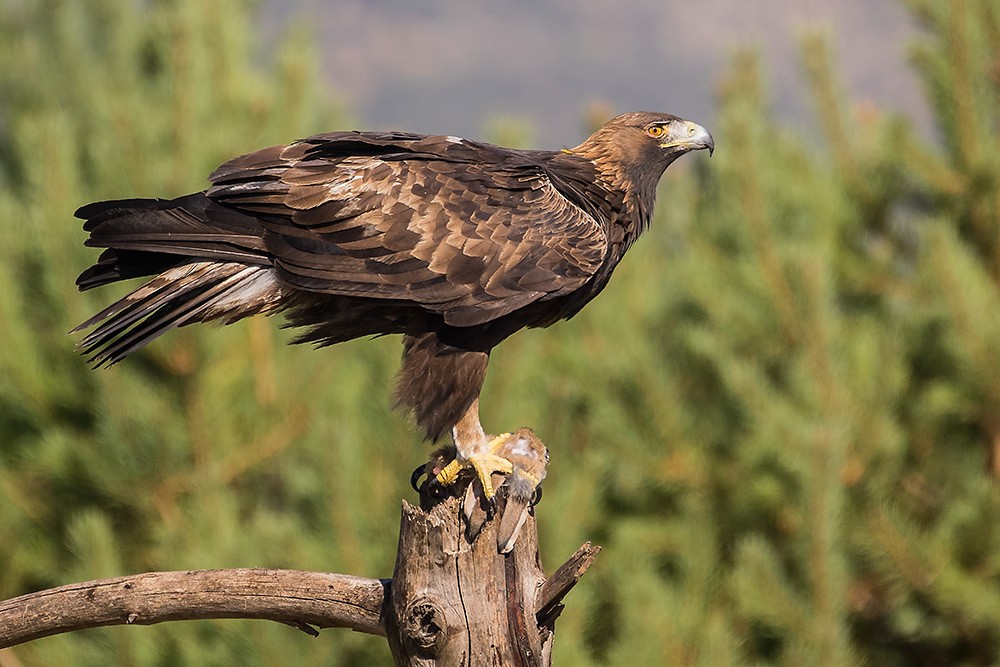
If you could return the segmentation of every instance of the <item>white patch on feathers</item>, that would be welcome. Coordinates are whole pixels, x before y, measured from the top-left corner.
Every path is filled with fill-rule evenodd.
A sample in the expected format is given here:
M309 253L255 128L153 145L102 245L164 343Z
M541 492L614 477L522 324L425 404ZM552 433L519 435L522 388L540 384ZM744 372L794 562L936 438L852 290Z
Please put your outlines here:
M518 438L514 446L510 450L510 454L515 455L536 458L538 458L537 454L531 447L531 441L527 438L522 436Z
M281 295L280 285L273 268L230 262L210 262L206 261L187 264L166 270L146 284L136 289L125 298L129 301L139 301L154 298L159 291L175 284L225 284L225 289L192 313L201 321L223 318L228 322L247 316L268 311L279 303Z
M346 172L352 176L349 178L343 178L330 182L327 189L333 199L339 199L344 195L352 194L353 191L352 184L363 179L366 174L351 170Z
M208 303L204 314L207 320L223 317L228 319L237 318L266 311L274 307L280 301L281 291L274 269L260 266L247 266L237 274L237 282L217 298Z

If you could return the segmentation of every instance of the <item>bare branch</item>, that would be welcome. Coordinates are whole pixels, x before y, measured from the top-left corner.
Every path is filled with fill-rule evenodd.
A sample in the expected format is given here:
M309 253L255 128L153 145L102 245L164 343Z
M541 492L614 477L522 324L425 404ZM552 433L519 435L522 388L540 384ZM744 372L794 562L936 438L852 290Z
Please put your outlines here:
M551 627L562 609L561 601L583 576L593 563L596 557L601 552L601 547L593 545L588 540L578 550L545 581L538 597L536 616L539 626Z
M382 609L389 582L345 575L255 568L148 573L67 585L0 602L0 648L63 632L110 625L136 624L145 625L174 620L237 618L265 619L286 623L313 635L314 628L345 627L361 632L383 636Z

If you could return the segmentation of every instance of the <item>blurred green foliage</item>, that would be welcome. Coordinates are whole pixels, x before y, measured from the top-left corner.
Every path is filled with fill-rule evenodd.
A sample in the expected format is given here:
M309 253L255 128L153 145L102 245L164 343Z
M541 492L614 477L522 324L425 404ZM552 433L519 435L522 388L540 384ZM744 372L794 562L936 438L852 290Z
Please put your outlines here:
M551 568L588 538L606 547L596 566L574 591L557 626L556 664L988 665L1000 656L1000 8L990 0L909 0L923 31L913 55L934 112L937 141L924 140L905 120L855 102L841 88L824 37L803 39L802 59L823 140L819 146L781 127L770 112L765 74L753 53L737 55L721 87L715 159L689 158L672 168L663 183L656 223L619 269L607 292L571 323L515 336L495 351L484 395L483 422L496 431L530 424L550 446L553 460L539 512L543 555ZM388 390L400 350L395 340L358 341L318 352L284 346L290 336L269 319L176 331L109 371L91 372L65 332L123 290L79 295L73 280L95 257L71 211L100 198L180 194L204 187L204 176L229 156L345 124L322 91L309 38L290 34L272 61L261 51L252 6L243 0L4 0L0 17L0 598L75 581L151 570L267 566L386 576L392 571L400 498L413 498L406 479L426 453L405 420L388 410ZM0 663L31 665L342 665L390 663L382 640L342 631L325 631L318 640L271 622L216 621L95 630L43 639L0 654ZM497 123L498 132L524 135L519 125Z

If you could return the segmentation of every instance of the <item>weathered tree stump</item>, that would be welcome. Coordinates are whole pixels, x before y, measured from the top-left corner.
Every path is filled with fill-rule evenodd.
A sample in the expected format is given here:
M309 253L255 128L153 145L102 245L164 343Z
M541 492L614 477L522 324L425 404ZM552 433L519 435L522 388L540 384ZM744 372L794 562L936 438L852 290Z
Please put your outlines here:
M533 666L550 665L554 623L562 608L562 599L591 565L600 548L585 544L547 580L540 563L535 516L529 515L510 554L498 554L497 534L502 503L495 518L486 522L476 540L470 544L456 497L437 500L424 497L425 510L404 502L395 571L392 580L369 579L344 575L286 570L244 569L149 573L68 585L0 602L0 649L63 632L109 625L146 625L173 620L247 618L279 621L316 636L317 628L342 627L386 637L397 665L501 665Z
M445 665L522 665L526 667L548 664L551 647L551 629L539 625L535 614L540 591L545 580L538 554L537 532L533 515L529 517L511 553L500 555L497 548L497 519L487 522L477 539L471 545L466 538L457 499L451 498L426 511L404 503L396 564L386 616L387 637L397 664L410 666Z

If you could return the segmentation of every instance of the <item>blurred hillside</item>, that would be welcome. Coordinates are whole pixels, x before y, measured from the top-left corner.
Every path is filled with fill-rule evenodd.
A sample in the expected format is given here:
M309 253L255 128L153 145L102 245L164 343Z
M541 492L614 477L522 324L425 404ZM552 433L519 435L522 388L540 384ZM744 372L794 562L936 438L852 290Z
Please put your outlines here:
M430 3L401 0L285 0L263 4L261 15L266 35L279 34L284 25L307 24L317 38L322 75L350 104L363 128L393 128L474 137L488 133L496 120L515 117L530 124L539 146L553 148L578 142L579 123L588 105L606 106L618 111L667 109L690 119L708 119L714 112L718 83L736 45L758 47L768 70L775 113L781 120L809 127L809 108L800 92L804 82L797 58L797 40L804 31L820 28L837 37L831 45L846 89L859 99L910 117L925 132L930 126L929 110L921 95L919 80L908 65L909 47L918 27L899 0L756 0L747 3L728 0L631 0L626 4L596 0L514 0L497 4L443 0Z
M629 253L606 292L571 322L516 335L495 352L483 398L483 423L493 431L530 424L548 444L553 458L539 511L543 557L551 568L588 538L606 547L599 561L566 602L555 642L557 665L993 665L1000 658L1000 6L990 0L910 0L908 12L921 28L913 53L938 141L928 143L907 118L864 104L846 91L838 47L816 35L803 38L792 57L805 83L795 91L822 137L807 140L775 116L770 67L753 52L736 48L717 81L717 108L704 119L717 139L716 157L687 156L665 176L652 229ZM385 576L392 570L400 498L412 498L407 476L428 452L406 421L389 410L388 393L400 351L397 339L358 341L319 351L284 345L291 336L272 319L175 331L109 371L91 372L65 333L123 290L78 294L73 279L96 258L71 212L82 203L109 197L178 195L204 186L207 173L230 155L347 124L324 87L319 45L296 31L282 37L273 57L263 57L255 3L242 1L16 0L0 3L0 484L0 598L74 581L152 570L268 566ZM388 665L389 653L378 639L332 630L315 639L277 623L220 621L104 629L48 638L0 653L1 665Z

